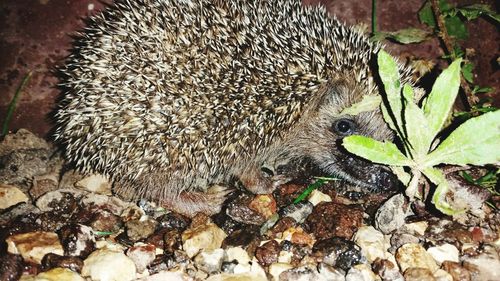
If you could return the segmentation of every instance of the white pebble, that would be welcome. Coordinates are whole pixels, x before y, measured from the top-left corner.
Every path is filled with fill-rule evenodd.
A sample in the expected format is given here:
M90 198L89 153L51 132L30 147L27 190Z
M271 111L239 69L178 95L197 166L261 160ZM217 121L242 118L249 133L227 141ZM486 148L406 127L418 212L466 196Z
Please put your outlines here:
M124 254L125 253L106 249L100 249L95 251L84 260L84 265L82 269L82 276L91 278L91 280L100 281L125 281L134 280L136 277L136 268L134 262Z
M447 261L459 262L459 251L454 245L448 244L444 244L442 245L428 248L427 251L434 259L440 266L444 261L449 260Z

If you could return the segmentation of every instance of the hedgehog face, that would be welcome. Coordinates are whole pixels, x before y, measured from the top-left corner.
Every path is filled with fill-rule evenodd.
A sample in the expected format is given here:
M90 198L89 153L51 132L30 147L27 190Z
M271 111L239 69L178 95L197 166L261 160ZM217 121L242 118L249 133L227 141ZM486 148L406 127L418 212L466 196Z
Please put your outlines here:
M370 191L385 191L394 189L397 182L394 176L387 167L375 164L360 158L346 151L341 144L344 137L352 135L364 135L381 141L393 139L393 134L385 122L379 109L373 111L363 112L353 115L339 114L344 109L359 101L367 93L367 89L342 81L330 84L324 89L322 100L316 115L310 117L314 120L307 133L312 137L302 136L309 139L311 148L307 150L309 158L325 173L338 176L355 186Z

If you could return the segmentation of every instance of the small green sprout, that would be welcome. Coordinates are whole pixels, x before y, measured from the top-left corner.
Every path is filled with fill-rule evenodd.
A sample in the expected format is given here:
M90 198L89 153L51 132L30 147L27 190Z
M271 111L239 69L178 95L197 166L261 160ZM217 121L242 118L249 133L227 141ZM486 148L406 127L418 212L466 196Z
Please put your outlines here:
M477 117L469 119L453 131L443 141L438 137L449 116L459 89L460 81L460 66L462 59L455 60L437 79L428 97L423 100L421 108L414 99L414 90L409 84L401 85L397 64L391 56L382 50L378 55L379 74L384 85L386 99L380 104L385 120L403 144L403 151L399 150L395 144L390 142L381 142L364 136L354 135L344 139L343 146L350 152L374 162L391 166L392 170L407 187L406 194L411 198L415 197L419 181L423 175L437 186L432 199L433 204L443 213L451 215L456 214L465 210L455 210L446 200L446 195L450 187L442 171L435 167L441 164L462 165L470 164L475 165L495 164L500 162L500 111L487 112ZM402 167L410 167L409 175Z

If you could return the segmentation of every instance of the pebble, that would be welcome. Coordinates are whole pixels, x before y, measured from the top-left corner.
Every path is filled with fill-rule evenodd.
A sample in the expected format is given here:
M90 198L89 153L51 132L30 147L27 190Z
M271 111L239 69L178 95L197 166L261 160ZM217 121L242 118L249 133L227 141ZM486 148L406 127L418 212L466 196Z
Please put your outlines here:
M0 184L0 210L6 209L12 206L16 205L20 203L24 203L28 201L28 196L21 191L20 189L15 186L4 184Z
M314 206L322 202L331 202L332 200L330 196L316 189L312 191L308 198L308 201Z
M260 194L255 196L248 206L250 209L255 211L267 220L268 219L274 214L276 213L277 209L277 207L275 199L269 194Z
M39 273L34 279L34 281L84 281L86 280L77 273L69 269L65 268L55 268L45 272Z
M195 256L202 250L208 251L216 249L221 247L223 241L227 236L225 232L212 222L208 221L203 224L196 226L193 228L189 228L182 233L183 248L187 255L191 258Z
M432 273L436 271L439 267L438 266L431 255L419 244L405 244L398 249L396 253L396 259L399 266L402 272L405 272L405 279L406 277L406 270L409 268L422 268L427 269Z
M279 279L274 279L277 280L284 281L288 280L301 281L307 281L312 280L321 281L326 280L321 278L318 271L314 268L312 268L309 266L301 266L303 267L292 268L282 272L279 276Z
M222 263L224 259L224 255L225 253L223 249L219 248L213 250L200 252L195 258L194 261L197 268L209 274L212 274L220 271Z
M386 238L382 233L371 226L364 226L359 228L354 237L354 241L357 245L361 247L361 252L367 259L370 264L378 258L383 259L388 259L391 255L386 251L390 246Z
M82 269L82 276L86 277L90 277L91 280L100 281L125 281L134 280L136 277L136 268L134 262L122 252L120 252L104 248L93 252L84 261L84 265Z
M155 232L158 223L157 221L147 216L144 216L139 219L129 221L125 223L126 228L126 232L129 239L133 241L137 241L146 238Z
M43 257L46 253L52 253L60 255L64 254L63 248L56 233L50 232L37 231L28 233L16 234L8 237L6 240L8 247L8 251L13 254L19 254L27 261L33 262L40 265Z
M273 280L280 280L279 276L280 276L281 273L294 267L288 263L284 263L280 262L278 263L274 263L270 265L268 271L270 275L275 279Z
M111 184L108 179L104 176L100 174L92 174L88 176L87 176L80 180L75 183L75 187L88 191L93 192L99 194L107 195L111 195L112 194L111 189Z
M405 281L437 281L435 277L433 275L432 271L427 268L415 267L410 267L404 271L404 277Z
M314 205L311 203L307 201L302 201L296 204L291 204L283 208L280 212L280 217L285 218L289 217L295 220L295 222L299 223L303 223L308 216L312 213Z
M75 256L86 257L95 249L95 239L93 231L91 227L85 225L79 224L70 224L62 227L59 232L60 236L60 240L63 246L65 255L71 256Z
M276 240L270 240L257 248L255 252L255 256L260 264L263 266L269 266L269 265L278 261L278 258L281 248L279 244Z
M137 244L127 250L126 254L134 263L136 267L138 273L142 273L146 270L147 266L153 262L156 256L156 248L154 245L141 243L137 243Z
M345 281L345 272L341 269L337 269L331 266L324 263L320 263L318 266L319 276L329 281Z
M80 273L83 266L83 260L78 257L68 256L62 256L55 254L51 253L47 253L43 258L41 262L42 268L45 270L53 268L66 268L75 272L76 272Z
M373 262L372 266L373 270L382 280L387 281L404 281L403 275L400 273L399 269L396 265L396 264L389 260L385 259L377 259Z
M305 223L318 240L334 237L340 237L350 239L357 230L362 224L364 212L361 207L354 205L345 205L333 202L322 202L315 206L312 213L306 219Z
M349 269L346 276L345 280L348 281L371 281L380 280L380 279L371 269L368 264L358 264Z
M437 281L453 281L453 277L449 273L442 269L439 269L433 273L434 277L436 280Z
M428 225L429 225L427 221L417 221L419 222L408 223L403 226L404 231L403 232L413 235L424 236L426 229L427 231Z
M427 251L434 259L440 266L444 261L448 261L457 262L459 261L459 251L454 245L448 244L444 244L442 245L428 248Z
M360 263L364 261L361 251L360 247L353 242L342 238L335 237L333 238L327 239L316 242L313 248L313 255L316 257L321 258L323 262L329 265L337 267L342 269L346 271L355 265Z
M51 173L33 177L32 185L29 191L30 196L35 199L38 198L48 192L53 191L58 189L59 185L59 173L53 172L55 173Z
M0 254L0 280L5 281L11 281L18 280L21 276L23 272L23 261L22 256L8 253Z
M442 264L442 269L446 271L452 276L453 280L467 281L471 281L471 276L469 271L460 265L458 262L444 261Z
M463 266L470 271L475 278L472 280L500 280L500 257L498 252L493 246L489 245L484 245L481 253L475 256L471 256L463 258Z
M155 274L145 277L138 279L141 281L164 281L166 280L171 281L190 281L194 280L194 279L179 271L162 271Z
M383 233L388 234L400 228L404 225L405 221L408 211L407 203L405 198L403 194L396 194L384 203L377 211L375 215L375 227Z

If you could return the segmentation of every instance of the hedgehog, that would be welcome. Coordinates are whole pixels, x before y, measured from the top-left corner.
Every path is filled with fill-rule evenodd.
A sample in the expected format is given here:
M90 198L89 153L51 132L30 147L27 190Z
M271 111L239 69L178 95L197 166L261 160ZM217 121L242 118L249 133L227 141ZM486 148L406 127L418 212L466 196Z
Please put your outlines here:
M113 180L115 193L130 200L147 199L187 215L203 212L210 214L218 212L222 203L233 189L229 183L236 181L255 194L270 193L279 185L290 181L302 167L313 167L325 174L338 176L350 185L369 191L382 191L394 188L395 178L386 167L362 160L342 149L341 140L354 133L382 140L393 138L391 131L384 122L379 108L352 115L344 114L343 110L362 100L364 96L380 94L372 68L374 55L382 47L372 41L357 28L347 26L328 13L324 6L304 6L298 0L118 0L114 4L89 19L87 27L78 34L73 50L61 70L64 95L56 114L55 139L63 145L67 160L84 173L99 172ZM409 79L411 70L403 69L403 79Z

